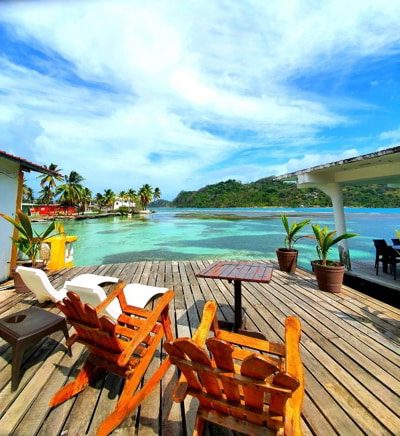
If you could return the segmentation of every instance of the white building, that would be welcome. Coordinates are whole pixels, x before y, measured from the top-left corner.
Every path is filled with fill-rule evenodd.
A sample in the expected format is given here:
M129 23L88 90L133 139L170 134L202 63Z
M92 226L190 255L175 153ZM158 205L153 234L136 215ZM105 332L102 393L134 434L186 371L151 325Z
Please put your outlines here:
M22 200L23 176L24 172L36 171L45 174L55 174L54 172L33 163L0 150L0 212L15 217L17 210L21 208ZM16 266L17 252L15 247L12 243L11 237L16 237L17 233L12 225L2 218L0 218L0 282L9 277L11 268Z
M115 201L114 200L113 210L117 210L121 207L126 207L130 209L134 208L136 205L136 203L131 201L122 199L118 197L117 197Z

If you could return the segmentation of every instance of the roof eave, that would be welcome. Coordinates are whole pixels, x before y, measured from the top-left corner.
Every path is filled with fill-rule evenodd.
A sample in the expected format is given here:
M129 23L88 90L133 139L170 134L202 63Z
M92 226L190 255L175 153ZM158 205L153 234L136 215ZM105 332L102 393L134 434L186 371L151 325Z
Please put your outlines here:
M312 167L281 175L275 177L275 180L296 180L297 176L313 172L327 170L336 166L341 167L345 165L366 160L389 155L393 154L400 153L400 146L390 148L386 149L376 152L337 161Z
M53 171L42 166L29 161L23 158L13 155L2 150L0 150L0 157L1 157L8 160L19 163L23 171L29 171L27 172L33 171L41 173L56 176L60 176L60 173Z

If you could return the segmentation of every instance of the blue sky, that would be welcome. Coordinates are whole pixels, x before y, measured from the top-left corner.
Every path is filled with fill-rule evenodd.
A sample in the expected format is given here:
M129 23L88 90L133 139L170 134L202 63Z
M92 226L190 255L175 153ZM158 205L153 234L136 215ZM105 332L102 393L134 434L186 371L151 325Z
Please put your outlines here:
M45 1L0 2L0 148L42 164L56 163L66 172L76 170L85 177L85 184L96 193L108 187L117 191L138 187L145 183L160 187L164 198L171 199L182 189L197 189L207 184L233 178L246 182L396 145L400 143L400 1L253 1L229 2L213 0L191 1Z

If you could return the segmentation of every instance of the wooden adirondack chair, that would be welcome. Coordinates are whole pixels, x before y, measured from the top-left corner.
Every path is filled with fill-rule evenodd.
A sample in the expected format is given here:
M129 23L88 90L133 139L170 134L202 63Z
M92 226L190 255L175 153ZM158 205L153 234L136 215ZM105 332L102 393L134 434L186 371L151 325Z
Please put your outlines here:
M128 306L123 293L124 283L119 283L106 299L100 305L95 308L82 303L78 295L69 291L66 298L61 302L56 303L76 330L76 334L71 337L71 342L79 342L87 346L90 352L85 364L78 374L75 380L65 386L56 393L50 402L50 406L56 406L85 389L94 376L97 369L103 369L121 376L125 379L124 387L114 411L101 423L97 435L107 435L120 424L157 384L170 366L170 359L165 359L160 367L138 392L135 392L162 339L173 340L168 310L168 305L174 296L174 292L170 290L163 295L152 311ZM117 298L123 311L116 322L101 314L104 309Z
M193 338L181 338L164 343L164 347L170 356L171 361L183 372L174 391L174 401L182 402L188 393L199 399L199 406L193 435L203 434L206 420L239 432L252 435L301 435L300 417L304 392L303 370L299 348L301 330L300 321L294 317L288 317L285 322L285 344L280 344L224 331L219 329L216 314L217 307L215 302L208 302L205 306L201 323ZM214 337L206 340L210 327L214 332ZM209 353L204 348L205 343Z

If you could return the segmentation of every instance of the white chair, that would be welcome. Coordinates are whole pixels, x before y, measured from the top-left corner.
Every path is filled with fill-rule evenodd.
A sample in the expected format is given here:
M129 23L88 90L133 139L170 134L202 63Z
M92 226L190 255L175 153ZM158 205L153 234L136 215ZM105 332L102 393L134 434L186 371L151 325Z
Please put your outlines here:
M29 290L35 294L40 304L46 301L51 301L55 302L63 299L66 295L65 285L60 290L56 290L52 285L45 272L39 269L19 266L16 271L29 289ZM107 276L101 276L93 274L81 274L70 281L71 284L80 285L87 288L95 287L103 283L118 283L118 278Z
M111 276L101 276L93 274L82 274L69 281L66 281L61 289L57 290L53 287L44 271L39 269L19 266L16 270L26 285L36 296L39 302L52 301L54 302L62 300L66 295L67 291L72 291L78 294L83 302L89 304L93 307L98 306L106 297L105 290L98 285L105 283L117 283L119 279ZM166 292L168 288L155 287L139 284L127 284L124 289L125 297L128 305L141 308L144 308L151 299L156 296ZM107 314L117 320L122 311L117 299L113 301L106 309Z
M151 299L168 291L168 288L155 287L139 284L127 284L123 290L127 304L135 307L144 308ZM86 287L75 284L71 281L66 281L64 286L66 291L72 291L78 294L83 302L95 307L102 303L106 298L106 293L100 286ZM106 314L110 316L116 320L123 313L120 305L118 299L114 299L105 309Z

